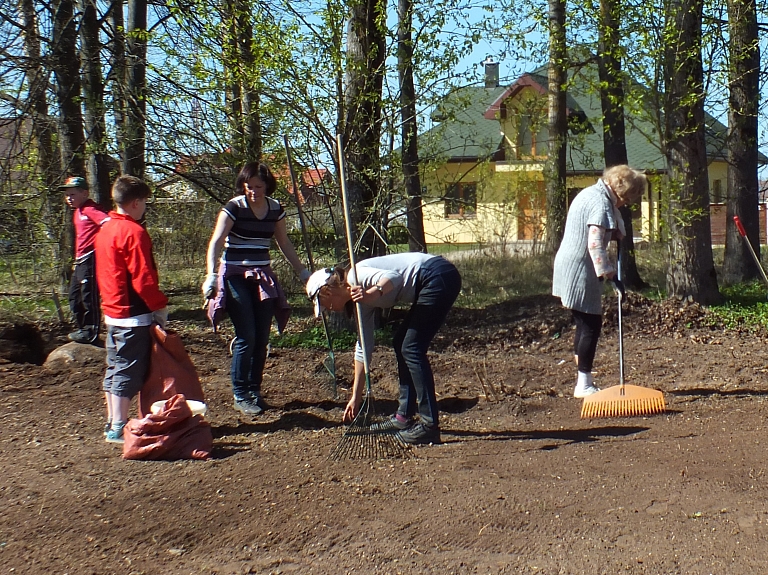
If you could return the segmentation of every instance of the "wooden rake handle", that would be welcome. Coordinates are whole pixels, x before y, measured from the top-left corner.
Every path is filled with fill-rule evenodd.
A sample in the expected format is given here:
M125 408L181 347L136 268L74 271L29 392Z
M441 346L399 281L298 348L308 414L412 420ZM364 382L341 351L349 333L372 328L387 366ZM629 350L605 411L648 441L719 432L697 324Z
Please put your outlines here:
M359 283L357 276L355 255L354 252L354 232L352 223L346 184L346 174L345 159L342 134L337 134L336 138L339 169L339 178L346 229L348 252L350 263L350 269L354 275L355 283ZM362 309L361 305L358 301L355 306L358 328L358 335L363 355L363 361L367 396L371 396L371 388L370 371L367 352L369 348L366 340L362 322Z

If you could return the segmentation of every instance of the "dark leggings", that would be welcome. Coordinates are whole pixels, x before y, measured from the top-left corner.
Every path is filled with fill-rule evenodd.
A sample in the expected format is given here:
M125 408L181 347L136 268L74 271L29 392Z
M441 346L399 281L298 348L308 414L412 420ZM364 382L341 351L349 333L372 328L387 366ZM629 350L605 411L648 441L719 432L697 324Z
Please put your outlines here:
M602 322L602 315L584 313L576 310L572 310L573 317L576 324L576 328L574 340L574 354L578 356L578 372L590 373L592 369L598 341L600 335Z

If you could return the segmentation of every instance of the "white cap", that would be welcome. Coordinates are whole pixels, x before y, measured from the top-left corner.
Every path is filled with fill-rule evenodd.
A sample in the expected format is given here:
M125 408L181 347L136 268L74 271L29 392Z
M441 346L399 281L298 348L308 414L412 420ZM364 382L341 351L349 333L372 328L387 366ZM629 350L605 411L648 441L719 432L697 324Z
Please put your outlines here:
M309 278L306 285L306 291L309 298L313 301L315 316L320 317L324 308L320 305L318 295L321 288L326 285L329 278L333 275L331 268L324 268L313 273Z

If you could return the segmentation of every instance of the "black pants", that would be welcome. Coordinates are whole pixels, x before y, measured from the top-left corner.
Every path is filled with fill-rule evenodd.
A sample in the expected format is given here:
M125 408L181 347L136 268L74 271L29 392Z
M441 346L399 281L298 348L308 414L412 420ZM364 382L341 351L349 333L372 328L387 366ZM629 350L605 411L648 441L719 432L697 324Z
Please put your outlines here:
M602 320L602 315L590 314L584 313L576 310L572 310L572 314L576 324L576 330L574 340L574 354L578 356L578 372L590 373L592 369L598 341L601 332Z
M94 335L98 334L101 321L101 316L98 290L95 277L95 255L91 253L76 259L71 278L69 296L70 309L74 320L79 329L88 329Z

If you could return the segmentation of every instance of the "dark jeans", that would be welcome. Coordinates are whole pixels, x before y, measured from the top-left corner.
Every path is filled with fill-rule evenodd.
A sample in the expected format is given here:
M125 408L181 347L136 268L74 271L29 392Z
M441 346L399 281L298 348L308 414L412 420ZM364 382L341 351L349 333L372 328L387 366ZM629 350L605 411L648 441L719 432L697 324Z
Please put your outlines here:
M602 315L589 314L574 310L571 311L576 324L576 330L574 340L574 354L578 356L578 371L585 373L590 373L592 369L598 341L601 332L602 320Z
M275 305L275 299L260 300L258 283L241 276L231 276L225 279L226 291L226 309L235 329L236 338L234 343L231 367L231 378L233 393L236 400L260 398L262 379Z
M419 283L417 287L416 300L393 339L394 350L397 358L400 387L398 413L408 418L418 412L421 422L428 426L439 426L439 420L433 372L427 357L428 347L447 316L461 289L461 276L453 265L440 256L428 261L420 271Z
M97 335L99 331L101 320L99 295L95 277L95 258L93 253L80 259L74 266L71 278L69 294L69 303L73 318L78 328L90 330L93 335Z

